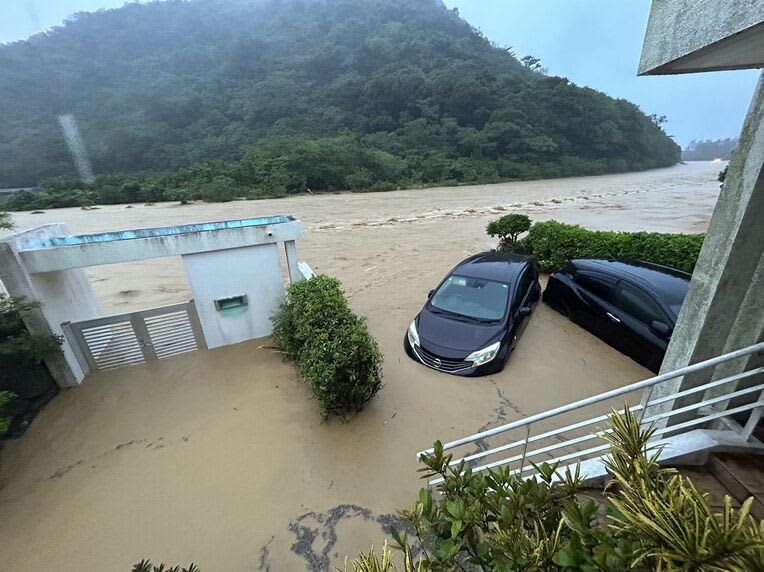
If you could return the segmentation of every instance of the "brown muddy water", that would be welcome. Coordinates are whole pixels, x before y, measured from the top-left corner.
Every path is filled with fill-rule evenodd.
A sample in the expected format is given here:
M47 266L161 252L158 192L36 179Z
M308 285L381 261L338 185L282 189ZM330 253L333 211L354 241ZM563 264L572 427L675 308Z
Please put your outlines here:
M397 510L413 503L419 488L414 454L437 439L448 440L648 377L650 373L543 306L539 307L504 373L472 381L439 374L411 362L402 351L403 333L431 287L461 258L494 245L484 233L486 222L508 211L524 212L536 220L554 219L604 229L703 232L719 191L716 164L694 163L644 173L372 194L343 194L221 204L112 206L90 211L71 209L13 215L19 229L60 221L79 233L294 213L306 223L307 235L297 248L314 269L341 278L354 309L366 316L385 356L385 387L365 411L351 420L320 422L316 405L290 365L261 341L96 375L80 387L62 392L41 414L21 440L7 443L0 454L0 532L3 569L18 571L98 569L120 571L146 556L156 561L196 562L204 572L267 570L333 570L348 555L381 544ZM188 300L189 294L180 260L166 259L101 267L90 271L97 294L107 312L121 312Z

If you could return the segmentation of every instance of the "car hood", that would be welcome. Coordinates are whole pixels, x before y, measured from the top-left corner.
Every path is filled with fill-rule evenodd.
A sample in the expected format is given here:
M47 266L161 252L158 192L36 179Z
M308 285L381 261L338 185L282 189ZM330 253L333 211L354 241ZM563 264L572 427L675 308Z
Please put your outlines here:
M469 353L484 348L499 339L505 327L502 323L489 324L473 323L430 312L426 307L419 315L416 322L420 340L424 346L431 344L447 349L461 351Z

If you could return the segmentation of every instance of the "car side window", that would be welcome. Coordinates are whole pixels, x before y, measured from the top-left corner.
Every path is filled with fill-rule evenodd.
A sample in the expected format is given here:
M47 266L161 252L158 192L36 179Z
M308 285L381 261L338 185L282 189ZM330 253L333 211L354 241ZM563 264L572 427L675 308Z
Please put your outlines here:
M520 307L522 302L525 298L529 288L533 280L531 270L527 269L520 278L518 284L518 286L513 304L513 311L517 311Z
M655 300L648 294L639 288L627 282L620 282L614 305L626 313L643 323L649 325L654 321L659 321L666 322L666 318L663 311Z
M575 275L575 282L586 290L604 300L610 302L613 300L615 293L615 281L607 277L597 273L578 271Z

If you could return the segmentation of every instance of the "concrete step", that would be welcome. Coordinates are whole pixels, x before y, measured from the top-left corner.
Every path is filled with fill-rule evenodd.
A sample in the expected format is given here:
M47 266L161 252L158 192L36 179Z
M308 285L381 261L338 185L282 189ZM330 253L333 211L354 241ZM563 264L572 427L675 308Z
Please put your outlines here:
M757 455L727 454L713 454L709 460L708 469L710 474L714 476L724 487L733 499L741 503L750 497L754 498L751 513L758 520L764 519L764 459Z
M706 467L712 454L739 454L744 459L764 456L764 445L759 442L753 442L742 439L737 433L729 430L712 430L698 429L674 436L656 440L650 445L663 447L660 459L661 464L679 468ZM602 457L591 459L580 462L580 473L586 487L591 488L601 488L609 478Z

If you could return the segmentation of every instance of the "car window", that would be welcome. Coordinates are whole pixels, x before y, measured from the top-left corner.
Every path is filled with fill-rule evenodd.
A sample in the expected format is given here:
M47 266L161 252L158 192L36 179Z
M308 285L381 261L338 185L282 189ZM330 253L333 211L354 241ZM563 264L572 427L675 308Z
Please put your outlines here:
M494 281L453 275L449 277L430 299L430 307L434 310L463 316L480 320L500 320L505 316L510 289L508 284Z
M663 311L655 300L648 294L639 288L627 282L620 282L614 305L626 313L645 324L649 325L655 320L665 322L667 321Z
M531 286L533 279L532 271L528 268L521 277L519 281L516 296L513 305L513 311L516 311L520 306L522 302L525 298L528 291Z
M575 276L575 282L586 290L604 300L610 302L613 300L615 293L615 287L616 281L601 274L578 271Z

